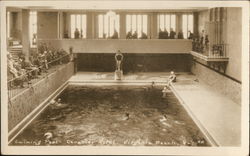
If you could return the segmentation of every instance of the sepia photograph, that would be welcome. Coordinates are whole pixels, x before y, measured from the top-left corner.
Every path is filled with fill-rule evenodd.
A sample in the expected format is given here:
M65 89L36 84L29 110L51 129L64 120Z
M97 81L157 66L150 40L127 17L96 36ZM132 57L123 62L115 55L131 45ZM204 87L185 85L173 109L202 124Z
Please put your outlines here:
M36 155L43 154L56 155L60 154L75 155L81 154L96 155L204 155L245 156L249 155L249 25L250 20L249 11L250 2L246 1L205 1L133 0L75 0L71 1L63 0L15 0L4 0L0 2L1 30L1 154Z

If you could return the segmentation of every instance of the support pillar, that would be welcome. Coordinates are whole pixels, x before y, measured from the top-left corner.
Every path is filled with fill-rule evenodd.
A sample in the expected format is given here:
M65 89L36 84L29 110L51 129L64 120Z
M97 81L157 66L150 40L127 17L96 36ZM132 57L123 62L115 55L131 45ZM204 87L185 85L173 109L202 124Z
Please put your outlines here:
M29 59L30 51L29 53L30 46L29 31L29 10L25 9L22 9L22 48L23 46L22 50L23 54L24 54L26 59L28 60Z
M89 12L85 15L87 15L87 23L86 21L87 25L86 28L87 26L86 30L87 28L86 34L87 32L86 37L88 39L93 39L94 38L93 33L93 16L92 18L93 14L94 13Z
M158 34L157 19L157 13L152 13L151 22L152 20L151 25L151 34L152 32L151 37L153 39L158 39Z
M194 33L193 31L194 36L198 36L199 35L199 31L198 24L199 23L198 12L194 12L193 15L194 20L193 21L194 31L193 29Z
M120 14L119 12L120 18L120 39L126 39L126 14L122 12Z
M63 18L63 12L59 11L58 14L58 23L57 21L58 25L58 38L61 39L63 38L64 33L63 29L64 31Z

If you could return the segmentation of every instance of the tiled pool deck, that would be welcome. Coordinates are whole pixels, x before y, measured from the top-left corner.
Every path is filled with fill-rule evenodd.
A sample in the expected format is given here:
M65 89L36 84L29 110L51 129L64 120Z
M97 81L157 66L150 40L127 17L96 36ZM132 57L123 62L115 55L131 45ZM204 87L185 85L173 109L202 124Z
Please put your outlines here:
M201 129L210 139L214 145L223 146L240 146L241 140L241 105L234 102L224 95L214 90L210 87L206 85L200 80L196 81L196 76L188 73L177 73L177 82L172 84L172 89L176 95ZM123 76L123 80L118 81L114 80L114 73L94 72L79 72L70 78L69 83L72 84L98 84L103 85L108 84L112 85L116 84L123 85L130 84L135 85L139 85L143 83L150 84L153 80L156 85L162 85L166 84L167 76L168 78L169 73L154 72L150 73L129 73Z

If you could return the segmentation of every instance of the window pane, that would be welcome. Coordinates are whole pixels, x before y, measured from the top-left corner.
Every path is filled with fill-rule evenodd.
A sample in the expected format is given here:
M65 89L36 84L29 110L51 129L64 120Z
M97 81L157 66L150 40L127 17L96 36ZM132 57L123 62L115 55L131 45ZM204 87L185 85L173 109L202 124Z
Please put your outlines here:
M148 23L147 19L147 15L143 15L143 31L146 35L147 33L147 21Z
M85 38L86 38L86 15L82 15L82 37Z
M176 29L176 15L171 15L171 29L172 27L175 32Z
M115 38L118 36L119 38L120 20L119 15L113 15L102 14L98 15L98 37L100 38L104 38L113 37L114 33L115 34L115 30L117 31L117 35L115 35Z
M105 14L104 17L104 36L108 37L108 18Z
M147 15L139 14L135 15L126 15L126 33L127 33L132 30L132 36L136 31L137 33L137 38L138 38L142 37L142 33L143 31L146 35L147 33L147 21L148 23L147 19ZM135 38L135 36L132 37Z
M165 15L166 27L167 31L170 32L170 15L166 14L168 15Z
M111 37L114 33L114 27L115 29L114 25L115 27L115 21L113 17L109 17L109 22L110 22L109 26L110 24L109 30L110 32L109 37Z
M74 38L74 34L75 28L76 27L75 24L75 15L71 15L71 38Z
M163 31L164 31L164 15L160 15L160 30Z
M81 21L80 20L80 15L77 15L76 18L76 28L80 31L81 22L80 24Z
M132 30L131 23L131 15L126 15L126 33L127 33Z
M120 21L119 15L116 15L115 24L115 29L118 33L118 37L120 33L119 34L120 30L120 23L119 25Z
M138 38L140 38L142 33L141 34L142 30L142 16L141 15L137 15L137 26Z
M187 38L187 34L188 24L187 19L187 15L183 15L182 18L182 29L184 38Z
M37 36L37 12L35 11L31 11L29 14L29 33L30 45L32 46L36 45L36 41L37 37L36 34Z
M191 31L193 34L193 15L189 15L188 18L188 31Z
M98 21L99 27L97 28L99 28L98 32L98 36L99 38L103 38L103 35L104 31L103 33L104 28L104 24L103 21L104 23L103 19L103 15L99 15L98 17Z
M133 34L136 30L136 15L132 15L132 32Z
M82 14L73 14L70 16L71 26L70 30L71 32L71 36L69 37L74 38L75 38L75 32L77 28L79 32L79 38L86 38L86 15Z

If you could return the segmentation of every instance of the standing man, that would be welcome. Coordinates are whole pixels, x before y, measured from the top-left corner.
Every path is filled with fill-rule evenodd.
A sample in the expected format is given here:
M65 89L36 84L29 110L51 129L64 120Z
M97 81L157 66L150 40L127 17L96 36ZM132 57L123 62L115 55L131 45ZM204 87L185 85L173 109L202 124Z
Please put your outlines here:
M115 56L116 64L116 70L121 71L121 63L123 59L123 56L120 50L118 50Z

